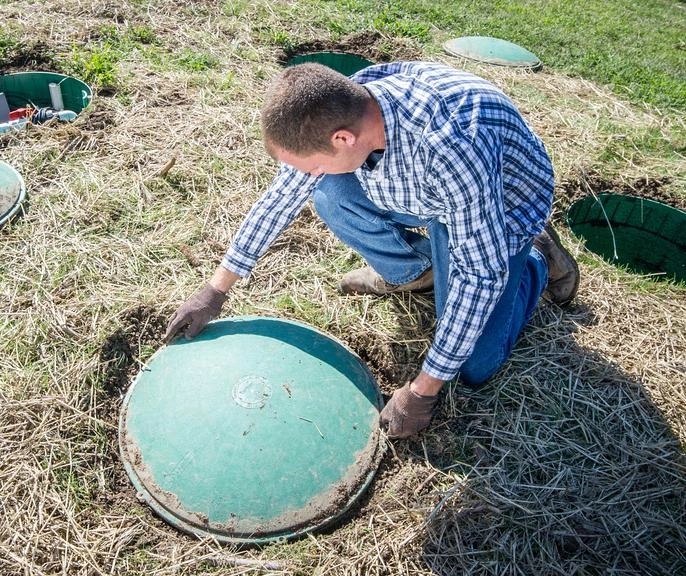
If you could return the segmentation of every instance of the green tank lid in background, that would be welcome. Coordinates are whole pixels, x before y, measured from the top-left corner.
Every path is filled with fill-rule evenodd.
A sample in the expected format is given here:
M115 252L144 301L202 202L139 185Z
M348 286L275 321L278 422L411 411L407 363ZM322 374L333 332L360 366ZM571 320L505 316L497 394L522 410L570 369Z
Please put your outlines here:
M294 57L287 61L287 66L291 66L306 63L318 63L329 67L347 76L349 76L365 68L374 64L374 63L360 56L353 54L341 52L313 52L315 53L301 54Z
M514 67L522 67L537 70L543 67L540 59L530 51L509 41L487 36L467 36L449 40L443 44L446 52L454 56L462 57L486 63Z
M572 204L567 212L567 222L574 234L583 239L587 248L601 256L610 263L623 265L636 272L679 281L686 281L686 212L653 200L626 195L609 193L584 197Z
M296 537L328 525L350 509L371 482L383 451L379 425L380 393L371 374L359 358L338 341L313 328L297 322L261 317L239 317L212 322L193 340L180 339L158 351L138 375L124 399L119 434L121 456L133 485L154 511L179 530L232 543L260 543Z
M57 73L47 72L20 72L0 76L0 92L4 92L11 108L20 108L30 104L39 108L52 106L52 101L50 95L50 84L54 83L59 86L65 109L78 114L91 103L92 91L90 87L82 81L72 77Z
M0 160L0 228L17 213L26 197L25 185L22 176L9 164Z

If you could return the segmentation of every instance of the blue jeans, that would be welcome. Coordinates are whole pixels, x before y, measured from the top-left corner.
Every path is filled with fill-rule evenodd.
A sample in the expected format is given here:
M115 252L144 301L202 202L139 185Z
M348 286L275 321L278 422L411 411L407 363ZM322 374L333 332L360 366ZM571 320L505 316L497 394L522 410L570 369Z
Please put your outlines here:
M433 267L436 317L441 317L447 298L449 257L447 227L434 218L423 219L416 216L384 210L373 204L366 195L355 174L325 175L314 193L314 204L318 214L338 239L360 254L375 271L391 284L404 284L418 277L429 268ZM530 244L509 259L509 273L507 285L476 344L471 356L460 368L460 381L471 386L478 386L494 374L506 361L519 335L531 316L546 285L548 272L545 258ZM409 228L427 228L428 237L414 231Z

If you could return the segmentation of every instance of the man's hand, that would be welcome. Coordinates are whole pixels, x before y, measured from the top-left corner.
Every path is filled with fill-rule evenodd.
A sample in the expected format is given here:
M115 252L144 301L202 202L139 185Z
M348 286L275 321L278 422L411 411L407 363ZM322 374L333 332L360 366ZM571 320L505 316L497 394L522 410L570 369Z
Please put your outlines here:
M185 329L184 334L186 338L193 338L203 329L210 320L219 316L223 304L226 299L226 294L208 283L208 284L181 305L170 319L164 338L165 342L169 342L177 333Z
M389 401L383 409L380 416L380 422L390 438L405 438L413 435L428 426L431 420L432 412L438 398L437 394L443 382L433 379L440 383L434 395L422 395L414 391L413 388L422 376L430 378L423 372L418 379L395 391Z

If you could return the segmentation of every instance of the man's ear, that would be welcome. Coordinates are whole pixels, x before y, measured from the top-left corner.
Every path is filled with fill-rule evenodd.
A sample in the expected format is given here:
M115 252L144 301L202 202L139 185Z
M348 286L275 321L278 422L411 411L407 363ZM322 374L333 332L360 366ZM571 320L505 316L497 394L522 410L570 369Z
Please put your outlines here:
M341 150L348 149L354 147L357 142L357 137L354 133L349 130L343 129L335 131L331 138L332 146L337 150Z

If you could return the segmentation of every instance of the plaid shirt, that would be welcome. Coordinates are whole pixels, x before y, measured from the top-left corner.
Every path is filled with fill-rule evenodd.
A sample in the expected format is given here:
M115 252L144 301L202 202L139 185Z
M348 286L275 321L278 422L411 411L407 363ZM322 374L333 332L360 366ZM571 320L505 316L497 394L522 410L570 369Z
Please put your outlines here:
M529 128L511 101L498 89L483 79L439 64L410 62L374 65L355 74L353 80L364 85L379 104L385 123L386 150L373 170L363 165L355 172L369 198L381 208L439 220L448 227L450 256L449 289L445 309L437 325L435 337L422 367L425 372L444 381L452 379L471 352L505 286L508 275L508 259L542 230L550 211L554 181L551 163L540 139ZM226 268L244 277L263 253L302 208L319 180L282 164L273 183L248 213L222 263Z

